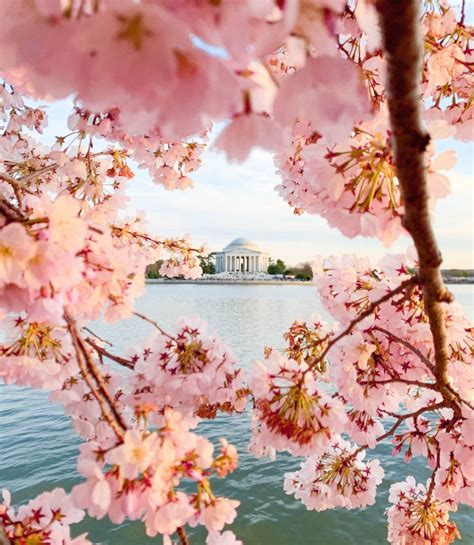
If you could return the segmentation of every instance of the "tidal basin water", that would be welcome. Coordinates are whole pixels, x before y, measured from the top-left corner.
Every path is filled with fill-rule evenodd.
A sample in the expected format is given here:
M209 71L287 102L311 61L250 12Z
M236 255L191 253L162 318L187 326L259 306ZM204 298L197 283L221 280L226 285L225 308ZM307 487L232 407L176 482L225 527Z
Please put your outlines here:
M249 435L249 414L243 416L218 418L200 425L198 429L217 445L219 437L225 436L239 449L240 461L238 470L223 481L215 481L215 488L242 502L232 528L245 545L377 545L386 543L386 520L384 515L389 485L412 473L418 481L426 480L428 473L423 458L414 458L409 465L400 458L392 458L390 443L381 444L374 453L381 458L386 475L376 505L360 510L348 511L340 509L320 513L307 511L300 503L284 493L282 486L283 474L297 468L300 460L279 454L275 462L255 458L246 452ZM186 315L199 315L208 322L210 331L219 335L230 345L242 367L249 368L253 360L261 357L264 346L283 347L281 335L295 318L311 318L312 313L323 313L313 287L296 285L167 285L149 285L137 308L169 328L178 317ZM60 485L68 490L80 480L74 465L80 441L70 429L67 417L61 414L59 406L48 403L45 393L9 386L0 386L0 488L7 487L12 491L14 504L22 503L44 491ZM87 530L93 543L105 545L142 545L161 544L161 538L147 538L140 522L114 526L104 520L87 519L74 527L75 535ZM115 325L97 323L93 329L121 347L137 344L151 332L151 327L137 318ZM452 515L463 535L462 544L474 545L474 518L472 509L463 507ZM458 285L450 287L472 320L474 312L474 286ZM201 531L191 531L191 545L204 545L205 534Z

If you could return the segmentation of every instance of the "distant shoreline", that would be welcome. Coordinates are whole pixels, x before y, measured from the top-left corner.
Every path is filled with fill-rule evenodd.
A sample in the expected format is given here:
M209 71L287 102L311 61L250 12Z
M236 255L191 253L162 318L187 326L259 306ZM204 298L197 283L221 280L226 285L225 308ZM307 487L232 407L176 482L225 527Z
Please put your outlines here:
M286 285L284 286L295 285L316 286L312 281L288 280L212 280L208 279L200 280L172 279L145 279L146 284L185 284L208 285ZM474 285L474 278L447 278L443 281L448 285Z
M286 285L296 285L315 286L312 281L286 280L214 280L206 279L202 280L170 279L146 279L146 284L185 284L208 285Z

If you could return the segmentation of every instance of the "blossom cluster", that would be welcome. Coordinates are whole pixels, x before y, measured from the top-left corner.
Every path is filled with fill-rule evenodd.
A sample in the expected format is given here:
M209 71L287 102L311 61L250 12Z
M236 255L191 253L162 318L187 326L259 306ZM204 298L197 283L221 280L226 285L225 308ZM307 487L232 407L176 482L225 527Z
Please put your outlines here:
M303 74L309 61L304 60L308 48L322 68L320 75L324 83L339 62L340 54L358 67L374 112L373 116L355 115L352 132L343 129L340 117L346 113L342 103L330 102L335 107L320 111L314 100L306 102L308 111L300 110L292 127L290 140L276 150L275 161L282 180L276 189L297 213L318 214L348 237L359 235L378 238L388 245L403 232L401 220L404 209L391 144L391 135L384 90L386 71L375 14L372 2L357 2L356 10L346 9L332 27L332 40L314 30L326 28L321 15L317 27L313 16L312 34L304 27L275 55L269 59L276 79L293 82ZM425 1L423 5L422 21L425 40L424 95L427 100L425 116L432 140L454 137L464 141L472 140L472 72L468 63L472 53L472 33L462 20L458 20L454 8L446 2ZM434 145L430 144L425 157L429 183L430 205L433 209L437 199L446 197L450 192L449 180L441 171L450 170L455 163L454 151L446 151L436 155ZM338 118L339 134L325 129L327 117ZM347 91L345 85L332 89L331 98ZM341 72L338 81L350 81L350 74Z
M403 231L401 220L403 213L403 204L391 147L387 112L383 108L373 120L358 124L351 135L331 142L323 141L315 128L317 125L302 118L293 126L291 143L286 149L275 156L281 182L276 188L281 196L299 213L306 212L323 216L330 225L338 228L345 236L352 237L359 235L380 238L388 247ZM450 181L442 171L450 170L456 162L455 153L449 150L435 156L435 149L432 143L426 156L430 202L432 209L437 199L450 195ZM432 138L446 138L454 133L446 121L436 120L429 127Z
M342 431L346 417L343 404L336 396L332 396L318 384L316 375L306 363L298 362L272 350L267 355L264 361L256 363L253 370L251 385L255 407L255 415L258 422L252 440L251 450L256 453L263 452L262 447L266 450L270 446L279 451L287 450L295 455L306 455L323 450L329 445L334 435Z
M454 523L449 520L449 511L454 508L449 501L441 501L429 494L426 487L422 484L416 484L414 477L409 477L403 482L392 485L390 489L389 500L393 505L387 510L388 522L388 539L392 545L416 545L437 544L448 545L460 536Z
M167 408L163 416L160 428L148 431L128 428L119 444L103 442L99 444L92 442L83 445L78 461L78 470L87 480L73 488L72 495L77 505L87 510L89 515L101 519L107 514L114 524L120 524L127 518L131 520L143 519L148 536L154 536L158 534L170 535L186 524L194 525L203 524L210 532L218 532L235 518L238 501L215 496L210 486L209 477L213 472L222 477L237 466L237 454L235 449L224 441L220 452L214 458L212 444L207 440L189 431L187 421L177 412ZM189 479L196 484L197 492L188 494L177 489L182 479Z
M85 534L72 539L70 532L70 525L81 521L84 516L84 511L76 507L63 489L58 488L41 494L16 511L11 504L11 496L8 490L3 489L3 500L0 504L0 538L2 543L46 545L92 545Z
M286 450L295 455L306 455L300 470L285 475L285 491L303 502L308 509L322 510L334 507L355 508L375 502L376 486L382 481L383 471L377 460L364 461L366 448L375 448L380 441L391 440L393 446L392 455L403 454L407 463L415 456L423 456L432 472L427 489L421 488L401 496L400 502L389 510L389 542L418 544L449 543L458 535L455 526L447 520L446 509L458 503L473 505L473 489L472 395L473 389L472 330L458 303L446 303L446 330L450 355L449 378L450 396L447 401L439 389L433 361L433 344L421 290L415 273L417 264L406 255L387 256L375 266L365 259L347 255L316 261L313 267L314 279L323 305L336 322L330 331L318 318L309 323L295 322L284 336L289 346L280 351L267 347L264 361L255 363L251 383L254 398L253 433L250 450L256 454L274 456L275 452ZM340 435L349 437L356 444L352 444Z
M58 138L55 146L47 152L26 130L31 128L30 117L37 115L14 90L2 86L0 108L3 115L5 132L0 139L4 153L1 159L6 171L1 175L3 225L0 231L0 272L1 312L5 315L10 312L26 312L29 321L60 323L64 306L73 307L76 317L97 318L105 309L106 319L115 320L131 314L135 298L143 291L146 265L161 258L167 276L180 275L194 279L202 273L197 257L205 248L193 248L189 237L177 238L153 237L146 231L142 217L124 219L119 211L127 204L123 191L133 174L127 165L126 152L116 147L93 153L92 139L87 140L83 132L77 133L78 145L66 138ZM47 120L44 111L32 127L39 131Z
M155 183L161 184L167 189L185 189L194 186L189 175L200 166L201 162L200 156L206 147L207 131L200 138L187 141L165 141L158 130L149 131L145 134L132 135L127 132L120 119L120 110L116 108L100 113L93 113L85 109L76 106L74 113L68 118L68 127L72 130L72 135L81 133L100 137L110 142L116 143L127 150L127 157L136 162L139 169L145 169ZM121 166L122 172L129 167Z
M284 488L287 494L294 494L296 498L302 501L308 510L323 511L330 508L341 507L349 509L375 504L376 486L381 483L384 473L378 460L364 462L365 453L341 438L335 438L327 450L320 455L313 455L305 459L298 471L285 474Z
M165 331L155 333L148 341L145 347L141 347L130 358L134 363L135 374L132 380L130 403L138 405L148 404L155 405L158 411L171 407L191 417L213 418L218 411L228 412L241 411L245 408L246 396L243 380L243 370L236 368L236 360L225 344L215 337L206 333L207 324L199 319L180 319L176 325L176 330L171 335Z

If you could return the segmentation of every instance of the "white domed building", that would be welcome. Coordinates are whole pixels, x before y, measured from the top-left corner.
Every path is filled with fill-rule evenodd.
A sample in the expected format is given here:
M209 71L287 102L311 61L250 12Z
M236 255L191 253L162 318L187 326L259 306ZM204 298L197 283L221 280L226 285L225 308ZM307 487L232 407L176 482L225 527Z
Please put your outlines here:
M265 252L255 243L245 238L240 237L229 243L222 251L215 254L216 264L216 273L236 273L239 275L257 275L260 273L266 273L269 263L270 255Z

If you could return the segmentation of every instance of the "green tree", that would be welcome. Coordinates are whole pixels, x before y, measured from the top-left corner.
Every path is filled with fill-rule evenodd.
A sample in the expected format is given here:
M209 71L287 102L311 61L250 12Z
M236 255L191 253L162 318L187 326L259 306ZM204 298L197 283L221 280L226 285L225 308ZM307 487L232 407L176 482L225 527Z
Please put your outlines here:
M202 269L204 274L214 274L216 273L215 264L215 253L213 252L205 256L200 255L198 256L200 263L200 265Z
M290 268L286 273L293 276L299 280L311 280L313 276L311 264L308 262L304 262Z
M145 274L146 278L153 279L161 278L161 275L159 274L159 270L163 262L163 260L159 260L154 263L147 265Z
M276 263L271 262L267 270L268 274L275 275L279 274L280 275L284 275L286 271L286 267L285 263L281 259L277 259Z

